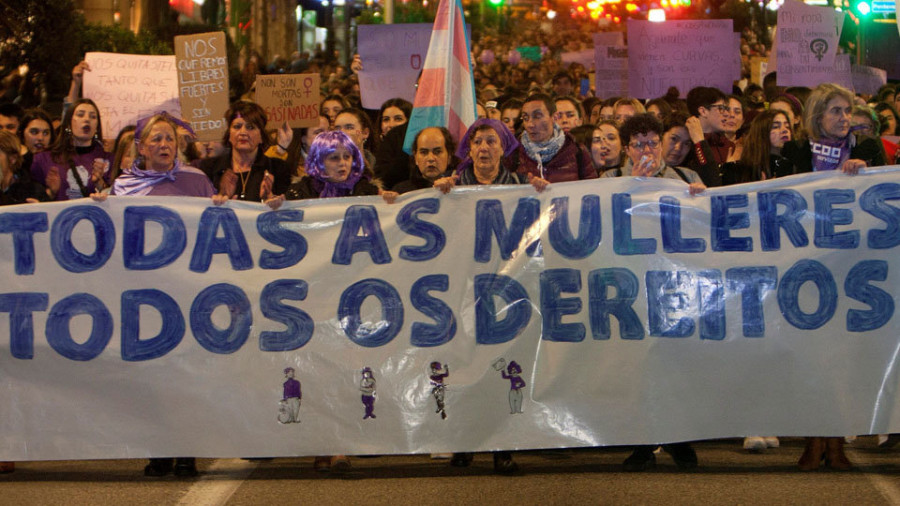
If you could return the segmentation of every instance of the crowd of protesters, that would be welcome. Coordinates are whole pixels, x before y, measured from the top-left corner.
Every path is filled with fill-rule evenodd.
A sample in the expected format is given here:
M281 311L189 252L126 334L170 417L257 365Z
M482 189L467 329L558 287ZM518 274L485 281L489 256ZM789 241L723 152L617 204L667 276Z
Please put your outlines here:
M0 201L4 205L128 195L204 196L219 206L231 199L264 202L276 209L286 200L380 194L389 203L400 193L431 188L446 193L458 185L530 184L536 192L561 182L614 177L668 178L683 181L692 196L702 195L705 188L764 180L810 171L834 170L854 174L863 168L897 163L900 93L887 84L875 96L859 96L839 86L825 83L814 88L778 88L771 73L762 86L742 80L728 93L714 88L674 89L650 100L577 93L588 72L581 64L562 64L558 53L591 47L590 30L543 31L537 26L513 36L483 35L472 47L479 117L462 139L453 139L445 125L433 125L417 133L410 155L401 150L413 105L402 99L390 99L378 110L362 110L355 75L366 64L358 58L346 69L322 55L299 53L264 66L255 54L242 63L243 90L249 91L258 72L322 72L323 92L318 123L311 128L266 130L266 112L246 96L235 99L226 116L228 128L221 141L197 142L188 124L164 114L146 118L118 133L116 139L103 139L101 111L92 100L80 97L80 84L89 67L82 62L72 70L72 88L60 119L37 108L24 109L9 92L0 107ZM825 464L836 469L850 469L841 437L809 438L798 467L807 471ZM198 474L193 459L154 459L144 471L149 476ZM697 467L698 458L688 442L663 445L681 469ZM655 446L637 447L623 465L627 471L642 471L655 463ZM742 47L745 65L751 55L766 55L765 35L747 29ZM743 446L754 452L779 445L777 435L748 435ZM351 464L345 456L317 457L316 469L345 468ZM495 471L503 473L517 471L509 452L494 454ZM525 59L514 49L527 46L540 48L540 60ZM468 466L472 455L456 454L450 462ZM13 463L0 463L0 472L12 472ZM827 157L816 146L829 146Z

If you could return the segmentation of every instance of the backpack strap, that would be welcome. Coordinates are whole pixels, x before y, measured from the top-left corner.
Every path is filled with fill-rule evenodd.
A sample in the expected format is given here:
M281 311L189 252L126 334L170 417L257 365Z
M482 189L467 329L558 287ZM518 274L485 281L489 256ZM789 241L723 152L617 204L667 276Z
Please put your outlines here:
M685 182L689 184L691 183L684 172L679 168L674 166L672 166L672 168L681 179Z

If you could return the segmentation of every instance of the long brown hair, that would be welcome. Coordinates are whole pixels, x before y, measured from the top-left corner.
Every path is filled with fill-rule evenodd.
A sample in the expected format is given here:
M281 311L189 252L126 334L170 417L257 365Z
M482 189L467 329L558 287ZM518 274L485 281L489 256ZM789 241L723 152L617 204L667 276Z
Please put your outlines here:
M77 107L83 104L89 104L96 110L98 122L96 132L92 142L92 146L97 145L103 146L102 129L102 121L99 108L91 99L86 98L82 98L77 100L67 109L60 125L60 132L50 150L53 161L68 167L75 152L74 137L71 127L74 114Z
M768 179L774 176L769 173L769 159L771 152L770 134L774 120L779 115L783 116L790 126L790 119L786 112L775 109L769 109L758 114L751 123L747 131L742 138L743 148L739 162L748 173L742 175L743 182L758 181L762 179L763 171Z

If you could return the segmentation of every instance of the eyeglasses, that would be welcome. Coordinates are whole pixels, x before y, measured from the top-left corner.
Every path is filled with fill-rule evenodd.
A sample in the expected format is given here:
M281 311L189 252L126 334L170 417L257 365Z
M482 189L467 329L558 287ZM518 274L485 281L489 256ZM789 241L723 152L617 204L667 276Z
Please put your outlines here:
M640 151L644 150L646 147L650 147L652 149L657 149L660 145L660 140L649 140L651 141L637 142L632 142L628 145L633 149Z
M709 109L715 109L719 111L721 113L729 113L731 112L730 108L726 105L718 104L714 104L710 106L709 105Z

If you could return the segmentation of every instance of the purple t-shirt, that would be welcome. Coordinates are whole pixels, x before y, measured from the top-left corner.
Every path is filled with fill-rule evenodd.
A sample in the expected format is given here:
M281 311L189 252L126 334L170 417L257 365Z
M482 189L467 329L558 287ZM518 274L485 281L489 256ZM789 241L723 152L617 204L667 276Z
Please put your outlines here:
M100 144L96 143L86 153L75 153L72 157L72 163L68 166L61 162L54 161L50 150L35 154L31 168L31 172L34 179L42 184L46 185L46 178L52 168L56 167L60 177L60 187L54 200L65 200L83 198L75 176L71 170L72 166L77 170L82 182L89 194L96 190L90 178L94 159L99 158L105 160L111 164L112 160L110 154L104 151ZM108 170L104 178L110 177Z
M299 381L293 378L289 378L284 382L283 387L283 399L296 398L301 398L301 385Z

